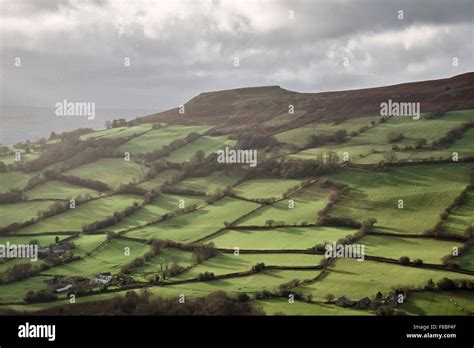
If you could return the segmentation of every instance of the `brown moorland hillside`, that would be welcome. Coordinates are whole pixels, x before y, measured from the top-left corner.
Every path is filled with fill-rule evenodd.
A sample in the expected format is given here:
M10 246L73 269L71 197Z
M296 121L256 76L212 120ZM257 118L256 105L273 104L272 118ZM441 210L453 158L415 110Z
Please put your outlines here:
M340 122L349 118L354 118L379 114L381 102L385 102L389 99L400 102L420 102L421 112L434 111L440 109L451 110L474 109L474 71L449 78L400 84L388 86L355 90L314 93L302 93L286 90L278 86L253 87L202 93L184 104L186 113L180 115L178 107L141 118L140 122L168 122L182 124L203 124L216 125L222 132L232 132L254 128L257 128L266 133L286 130L317 121L325 121ZM277 125L268 124L270 120L288 115L288 108L289 104L294 105L294 120L285 124Z

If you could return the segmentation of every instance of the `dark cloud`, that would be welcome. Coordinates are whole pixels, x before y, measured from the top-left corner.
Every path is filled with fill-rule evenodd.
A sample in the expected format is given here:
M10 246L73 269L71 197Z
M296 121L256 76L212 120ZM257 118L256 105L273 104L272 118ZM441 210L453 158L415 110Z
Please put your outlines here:
M164 109L178 105L203 91L261 85L280 85L287 89L301 91L320 91L366 87L417 80L447 77L473 70L474 34L472 19L474 4L471 0L344 1L169 1L165 0L119 1L45 1L3 0L0 7L2 104L50 106L62 99L94 100L98 107ZM15 57L21 57L22 65L19 69L13 65ZM125 57L130 57L131 67L123 67ZM235 57L239 57L240 65L237 69L232 64ZM452 67L453 56L459 59L460 66ZM404 20L397 19L399 9L403 11ZM294 11L294 20L288 18L289 10ZM348 58L349 66L343 67L343 59Z

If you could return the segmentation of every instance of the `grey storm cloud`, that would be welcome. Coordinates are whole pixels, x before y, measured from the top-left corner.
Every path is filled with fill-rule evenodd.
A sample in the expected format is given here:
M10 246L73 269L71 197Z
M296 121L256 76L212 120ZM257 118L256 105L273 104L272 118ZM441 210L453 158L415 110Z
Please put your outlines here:
M119 108L140 108L162 110L175 106L204 91L263 85L278 85L291 90L309 92L360 88L412 81L447 77L474 70L473 24L474 2L470 0L344 1L272 1L268 0L218 1L174 1L170 0L106 1L50 1L0 0L1 103L6 105L49 106L61 100L91 100L104 107ZM129 58L132 66L124 67L124 58ZM16 57L21 58L21 67L15 67ZM234 58L239 58L239 67L234 67ZM457 67L452 64L455 57L460 61ZM399 11L403 11L403 19L398 19ZM345 58L350 65L342 66Z

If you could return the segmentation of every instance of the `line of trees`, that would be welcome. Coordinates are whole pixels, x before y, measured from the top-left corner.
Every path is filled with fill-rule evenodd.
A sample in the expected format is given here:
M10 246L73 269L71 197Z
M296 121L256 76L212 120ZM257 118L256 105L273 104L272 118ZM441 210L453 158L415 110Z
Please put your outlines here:
M79 177L70 175L66 175L54 170L49 170L44 173L45 177L51 180L63 181L70 184L84 187L92 189L101 192L108 191L112 189L106 184L100 181L90 179L86 179Z

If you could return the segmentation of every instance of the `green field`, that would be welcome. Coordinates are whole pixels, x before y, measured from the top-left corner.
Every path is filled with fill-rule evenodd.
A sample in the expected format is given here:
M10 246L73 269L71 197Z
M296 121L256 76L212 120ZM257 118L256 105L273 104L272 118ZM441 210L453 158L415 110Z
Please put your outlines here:
M177 126L170 126L151 131L137 137L117 147L116 152L118 154L122 154L126 152L130 153L132 157L137 154L144 154L158 150L164 146L170 144L173 140L185 138L188 134L193 132L200 133L207 131L211 127L203 126Z
M474 271L474 248L472 247L466 251L455 259L456 262L460 264L463 269Z
M112 128L90 133L81 136L81 139L84 140L91 138L103 138L112 139L131 136L134 135L138 135L150 130L151 130L152 126L151 124L141 124L136 126L128 127L122 127Z
M217 291L222 290L232 294L237 294L243 292L249 293L249 294L264 290L273 291L281 284L286 283L294 279L305 280L309 280L315 278L319 273L319 271L313 270L271 270L245 276L232 278L221 279L204 282L198 282L150 288L150 292L154 295L166 297L178 297L181 293L188 297L196 297L205 295Z
M110 272L113 274L117 274L122 266L130 262L135 258L141 256L150 249L149 245L126 240L113 239L111 242L104 244L88 256L80 260L57 266L43 272L45 274L69 276L75 276L80 275L86 277L93 277L95 274L103 272ZM129 248L130 255L126 255L126 248Z
M208 205L193 212L175 217L164 221L157 224L128 232L126 235L132 237L148 239L148 238L169 239L174 241L187 242L191 242L204 237L224 227L224 221L230 222L258 207L258 204L254 203L226 197L218 201L211 205Z
M161 269L166 267L167 264L169 266L175 263L184 268L190 267L193 265L193 261L192 252L182 250L174 248L167 248L162 250L159 254L154 257L149 261L148 261L142 266L138 268L134 269L133 274L134 279L140 281L146 281L148 277L152 277L158 275L162 273Z
M444 209L456 198L469 182L469 170L473 166L470 164L451 164L447 165L413 166L390 169L386 172L381 173L358 170L345 170L331 176L332 178L348 184L350 188L349 194L343 200L330 210L330 215L342 217L349 217L361 222L371 218L377 218L376 229L380 231L402 233L409 233L420 234L434 227ZM398 208L399 199L403 200L403 209Z
M461 206L456 207L449 215L447 220L444 225L445 230L448 232L463 236L467 228L474 225L474 192L467 192L466 198L464 202Z
M87 224L112 215L116 211L120 211L136 202L140 202L140 196L124 195L115 195L109 197L101 198L77 205L75 209L71 209L64 213L47 218L32 225L26 227L20 230L23 233L57 232L64 231L82 231L83 226Z
M414 146L418 138L425 138L429 144L443 137L450 130L464 123L472 122L473 110L448 112L445 116L432 120L426 119L414 120L409 117L392 117L384 123L379 124L341 144L333 144L304 150L288 156L292 158L313 159L319 154L325 154L329 151L335 151L338 155L341 162L346 151L351 162L367 164L372 163L377 163L382 160L386 160L382 154L391 151L392 144L388 142L387 136L391 132L404 134L404 139L396 143L399 147ZM447 149L435 151L396 152L398 159L405 159L438 157L449 158L453 151L458 151L461 158L465 156L474 155L472 148L472 130L468 130L462 139L458 141ZM290 131L294 133L297 140L299 135L304 140L295 141L301 146L307 142L310 132L304 132L304 126L301 131L297 129ZM345 122L339 125L342 129Z
M234 188L234 191L237 195L247 199L272 198L282 198L282 194L286 192L288 189L293 187L301 183L301 180L287 179L251 179L242 183Z
M100 181L108 185L114 189L118 188L121 184L134 183L143 180L147 169L143 167L131 160L127 161L121 158L102 158L91 163L85 164L75 168L66 172L66 174L93 180Z
M28 290L54 290L53 281L58 278L76 276L90 279L100 272L109 272L118 277L106 287L110 292L87 295L78 297L77 303L104 300L125 295L130 288L139 293L144 286L152 298L201 297L216 291L226 291L232 298L244 292L251 296L248 304L271 315L376 315L376 309L359 310L339 307L326 301L328 293L357 300L367 296L373 299L379 291L386 299L396 287L407 287L409 295L398 309L410 315L474 315L474 295L464 290L442 292L436 285L431 293L423 288L430 279L435 283L444 278L474 281L474 250L464 231L474 224L474 193L469 191L465 201L450 212L444 224L444 233L434 234L432 230L441 220L441 215L471 182L474 166L466 157L474 156L474 128L466 129L462 136L444 147L429 147L452 129L473 120L474 110L448 112L440 118L415 120L410 117L392 117L381 124L379 115L348 119L339 123L316 122L291 130L292 122L315 122L304 110L294 116L277 111L262 118L258 127L248 129L229 121L234 117L221 118L226 123L203 126L187 118L186 125L168 124L153 128L153 123L91 132L79 138L92 144L97 138L119 139L126 141L111 151L115 155L73 167L47 160L36 173L27 173L28 167L10 166L0 168L0 194L15 188L23 189L30 178L53 169L64 174L105 183L112 190L103 192L55 180L48 180L23 193L26 201L10 203L22 197L0 196L0 227L28 221L47 209L56 201L91 195L91 200L0 237L0 247L7 244L28 244L35 239L43 248L66 240L74 245L71 252L80 259L53 265L53 253L33 263L28 257L0 261L0 278L22 271L10 267L23 264L52 265L38 275L0 286L0 302L3 308L29 312L68 304L65 292L52 302L27 304L22 300ZM373 230L348 243L363 245L366 258L362 261L339 257L325 264L325 257L314 248L355 234L359 228L348 228L353 221L361 223L372 218L377 219ZM190 161L199 149L208 155L227 146L233 147L238 143L243 147L252 143L259 149L259 167L235 166L219 163ZM142 204L150 192L137 194L116 194L122 184L131 184L157 194L152 200L124 218L115 218L114 224L83 233L84 226L112 216L135 204ZM330 135L345 129L348 135L345 142L300 150L312 135ZM313 159L334 150L341 160L347 151L351 163L339 166L309 164L288 159ZM152 250L148 239L160 239L164 249L129 270L125 278L130 286L124 286L121 268ZM201 134L196 140L177 148L164 157L143 155L160 149L194 132ZM277 291L279 285L295 280L305 281L291 290L304 296L292 304ZM372 166L386 159L388 152L395 152L397 159L417 162L388 166ZM46 153L51 159L50 146L31 142L32 157ZM390 132L402 133L405 137L396 144L402 149L394 151L387 138ZM451 260L452 266L443 264L443 257L465 244L467 249ZM348 189L341 197L330 185L320 185L326 180L347 185ZM430 164L420 159L448 159L456 151L462 161ZM402 265L398 260L403 256L422 260L425 265ZM327 226L318 225L318 215L327 206L329 216L337 219L321 221ZM210 196L230 186L231 192L211 204ZM428 145L418 150L407 148L421 138L427 139ZM255 294L265 290L274 294L268 298L257 300ZM203 280L200 274L211 272L219 279ZM206 244L217 249L208 254L198 244ZM263 144L272 134L280 143ZM252 267L263 262L267 268L252 272ZM265 160L280 162L268 170ZM123 152L131 152L131 161L124 161ZM235 99L237 116L242 101ZM351 115L334 115L339 120ZM197 262L203 255L207 261Z
M23 188L27 183L29 179L35 175L35 173L26 173L15 171L9 172L0 173L0 193L4 193L12 189L19 188Z
M69 199L81 196L89 195L93 197L100 195L97 191L91 189L78 186L67 183L65 182L52 180L44 183L35 187L27 192L26 195L28 199Z
M332 134L339 130L345 130L349 134L354 131L358 131L361 127L370 125L371 121L378 121L381 116L374 116L370 117L366 117L349 119L339 124L327 123L317 123L311 124L274 135L278 141L299 146L301 147L306 145L311 135L326 134Z
M331 243L357 231L349 229L326 227L323 226L319 227L290 227L260 230L227 230L220 233L216 236L205 240L205 242L210 242L214 243L216 247L232 249L236 247L243 249L257 250L298 249L305 249L314 247L315 245L327 242Z
M204 199L198 196L161 194L151 202L116 224L105 228L102 230L120 232L132 228L144 225L157 220L163 215L179 209L179 205L182 200L185 206L189 206L195 204L201 207L204 203Z
M47 201L25 201L16 203L6 204L0 204L0 227L4 227L14 223L20 223L25 222L33 218L37 217L38 213L45 211L55 202L51 201L45 200Z
M421 259L424 263L441 264L441 258L444 256L452 253L454 247L458 247L462 246L462 242L455 242L432 239L423 239L383 236L369 235L358 241L358 244L361 244L365 246L365 254L371 256L376 256L395 259L398 259L402 256L408 256L410 260Z
M317 213L327 205L331 190L320 187L317 183L309 186L298 192L287 199L278 202L271 205L266 206L240 221L239 226L264 226L267 220L274 220L282 222L286 224L299 224L303 222L314 223L317 221ZM294 205L290 204L292 199Z
M241 254L237 255L231 254L220 254L216 257L212 258L201 264L192 268L185 272L173 278L180 279L184 279L197 278L199 274L207 271L219 275L241 272L250 271L252 267L258 263L263 263L267 266L317 266L323 257L322 255L300 254Z
M181 172L179 170L173 169L169 169L159 173L157 176L152 179L144 181L141 183L137 185L137 186L147 190L157 189L159 188L169 180L175 176L180 174Z
M165 159L171 162L177 162L179 163L188 161L193 158L197 151L203 151L206 156L210 155L220 149L224 149L226 147L232 147L236 144L236 140L232 140L227 136L203 136L190 143L170 153Z
M212 194L218 189L222 189L228 186L232 186L242 178L243 173L236 171L231 172L214 172L208 176L202 177L189 177L178 183L175 187L182 189L192 189L192 190L205 192L207 194Z
M418 292L410 294L406 302L399 308L412 315L437 315L442 316L446 315L451 316L470 315L474 315L474 293L465 291L450 292Z
M46 281L51 279L49 277L39 276L35 276L24 280L11 283L7 284L1 286L0 299L0 303L11 302L22 302L25 295L29 290L37 291L48 288L47 287Z
M102 244L106 242L106 236L102 234L92 234L88 235L86 234L82 234L76 238L69 240L74 244L74 248L72 251L75 255L83 257L87 256L97 248L101 246Z
M368 312L363 310L344 308L333 305L317 303L310 303L298 301L291 303L286 299L274 298L272 299L256 300L252 302L255 307L263 310L268 315L293 315L300 316L298 315L315 316L349 316L372 315Z
M39 153L25 153L21 151L17 150L13 150L16 152L21 152L20 159L20 161L16 162L16 155L15 153L10 155L0 155L0 162L2 162L6 165L14 164L17 163L19 164L24 163L30 161L39 157Z
M314 300L325 300L325 296L330 293L335 295L337 298L344 295L351 299L357 300L366 296L373 298L379 291L386 295L395 287L400 286L424 286L428 280L432 279L435 282L445 277L452 279L468 279L473 280L474 276L467 275L445 271L402 266L398 265L365 260L361 262L354 259L339 259L330 267L328 272L321 278L310 284L299 287L303 293L312 293Z

